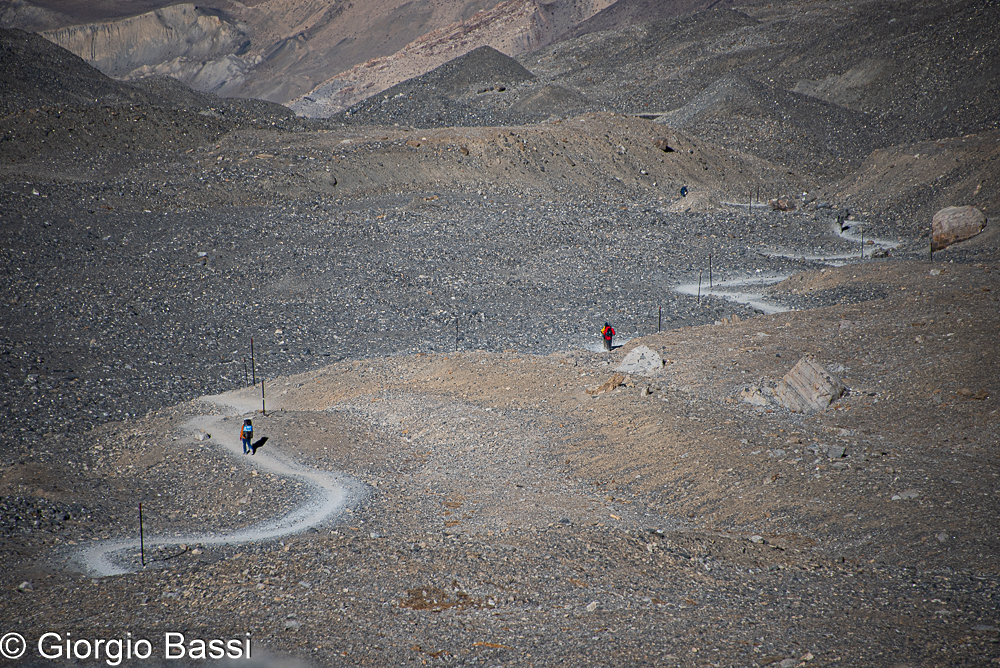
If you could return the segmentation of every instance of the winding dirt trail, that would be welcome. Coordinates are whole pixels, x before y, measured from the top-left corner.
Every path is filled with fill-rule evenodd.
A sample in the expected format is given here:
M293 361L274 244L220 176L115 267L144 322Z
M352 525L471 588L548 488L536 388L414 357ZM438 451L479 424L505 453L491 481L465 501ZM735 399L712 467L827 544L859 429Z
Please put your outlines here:
M275 454L262 451L250 458L251 464L259 470L299 480L309 487L309 499L297 508L280 517L229 533L198 532L165 537L147 536L144 543L147 548L186 544L211 545L232 545L273 540L292 534L300 533L330 520L355 502L364 493L361 483L341 473L312 469L298 465ZM139 539L99 541L76 553L72 561L93 577L103 577L133 572L142 568L137 551L141 545ZM210 441L234 457L245 459L239 440L232 432L231 425L223 424L221 415L201 415L190 420L181 427L190 430L202 429L215 435ZM233 391L220 395L204 397L204 400L231 410L230 415L243 415L252 413L256 408L256 402L249 402Z
M690 296L712 296L752 307L767 315L790 311L790 308L769 300L762 292L734 288L758 286L763 287L773 285L787 279L789 275L782 274L769 276L753 275L748 277L716 282L709 288L703 283L691 282L676 286L673 291ZM872 247L882 250L890 250L899 247L900 243L872 237L865 237L860 230L856 233L853 226L840 227L835 224L830 230L837 236L858 245L859 250L846 252L823 254L813 254L790 250L764 251L764 256L821 263L836 267L842 266L853 261L861 261L863 242L871 242Z

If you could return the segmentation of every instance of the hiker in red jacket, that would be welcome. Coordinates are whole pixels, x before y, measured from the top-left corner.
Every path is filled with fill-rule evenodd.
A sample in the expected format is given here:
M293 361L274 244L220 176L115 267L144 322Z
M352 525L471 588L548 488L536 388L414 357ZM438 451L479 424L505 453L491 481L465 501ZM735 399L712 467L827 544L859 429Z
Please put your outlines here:
M610 351L612 350L612 341L615 334L615 330L613 328L607 321L601 331L604 340L604 344L605 350Z

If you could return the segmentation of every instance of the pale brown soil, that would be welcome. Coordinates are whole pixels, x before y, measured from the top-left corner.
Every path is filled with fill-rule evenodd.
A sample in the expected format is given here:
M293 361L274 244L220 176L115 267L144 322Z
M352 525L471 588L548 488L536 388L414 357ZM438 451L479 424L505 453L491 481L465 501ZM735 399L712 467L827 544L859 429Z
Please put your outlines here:
M858 283L883 286L886 299L677 330L636 339L609 356L577 350L549 355L470 352L359 360L268 383L268 416L256 415L257 433L271 437L266 447L312 467L345 471L369 486L368 499L330 526L277 543L190 552L145 572L90 584L55 566L62 542L24 547L44 561L5 572L5 591L30 577L35 591L7 595L1 615L8 620L31 601L32 627L142 629L146 636L181 627L218 636L252 630L258 647L331 665L486 662L681 665L761 665L789 658L812 665L985 665L995 654L998 538L990 529L997 513L998 371L992 348L1000 321L998 266L910 262L865 264L794 276L774 290L807 294ZM247 458L230 466L211 449L165 427L206 408L196 404L171 415L103 428L91 437L90 469L75 472L77 499L95 499L85 488L125 491L115 480L138 475L169 499L151 511L153 530L232 526L239 508L255 517L278 512L290 497L271 476L255 476ZM839 369L850 392L824 412L808 417L738 402L743 387L772 385L804 354ZM622 387L594 396L588 393L613 376L613 366L638 342L661 351L667 361L659 376L627 376ZM92 521L65 526L60 540L92 539ZM239 501L247 484L256 488L250 508ZM845 446L845 458L828 459L830 445ZM172 504L186 520L157 516ZM892 501L892 497L916 489L917 497ZM168 464L175 475L157 475L156 467ZM53 604L73 596L72 610ZM255 390L235 393L252 401Z
M98 77L78 60L7 33L5 80L0 313L4 456L0 479L0 630L71 632L76 638L180 631L209 638L252 633L256 647L316 665L675 665L984 666L1000 660L998 544L998 234L993 220L982 235L925 258L928 215L939 205L974 203L993 216L995 139L990 133L882 150L841 183L804 176L808 143L781 147L800 160L779 166L760 158L769 137L722 136L729 148L643 120L601 113L528 127L433 129L316 126L265 105L226 103L152 84L144 93ZM217 409L193 398L239 387L251 335L268 389L268 414L254 417L267 451L316 468L344 472L365 487L346 512L303 533L261 544L154 551L149 569L93 580L72 563L77 549L98 539L136 536L138 501L155 536L245 528L298 507L310 491L193 437L181 424ZM807 417L739 401L744 389L764 395L805 354L842 376L850 391L823 413ZM770 298L805 310L760 317L750 308L670 292L702 273L712 252L717 279L761 274L796 274L766 291ZM843 253L848 244L830 231L846 207L868 233L902 242L888 258L835 268L763 255L766 249ZM660 374L593 396L633 344L652 346L668 360ZM722 204L754 185L795 199L796 212L746 211ZM793 66L780 87L806 78L824 95L852 93L853 77L836 80ZM629 342L609 355L584 350L609 316ZM845 126L841 134L860 163L867 139ZM660 303L669 331L653 334ZM727 72L739 49L712 66ZM664 85L662 101L687 97ZM555 50L546 77L559 74ZM234 393L253 402L258 389Z

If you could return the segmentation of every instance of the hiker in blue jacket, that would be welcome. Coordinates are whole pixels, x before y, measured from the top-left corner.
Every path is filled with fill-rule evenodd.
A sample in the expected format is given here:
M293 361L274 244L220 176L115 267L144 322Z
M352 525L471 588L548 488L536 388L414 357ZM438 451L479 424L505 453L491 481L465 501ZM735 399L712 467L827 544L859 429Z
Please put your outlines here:
M250 418L245 419L241 429L241 439L243 447L243 454L253 454L252 444L253 436L253 426Z

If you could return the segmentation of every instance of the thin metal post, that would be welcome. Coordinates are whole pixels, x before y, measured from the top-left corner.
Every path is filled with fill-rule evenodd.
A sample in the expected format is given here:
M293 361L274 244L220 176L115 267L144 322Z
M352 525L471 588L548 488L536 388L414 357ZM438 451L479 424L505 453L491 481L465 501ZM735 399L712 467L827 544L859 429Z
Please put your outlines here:
M714 288L713 287L712 260L712 253L710 253L709 256L709 269L710 289Z
M249 377L249 373L245 357L244 356L243 361L245 381L245 387L249 386L250 384Z
M699 270L698 292L697 293L697 303L700 304L701 287L702 283L702 278L703 270Z
M254 346L253 338L251 337L250 343L251 345L251 369L253 381L253 386L256 387L255 369Z
M262 399L262 414L266 416L265 388L265 382L262 377L262 382L261 387L262 391L261 395Z
M143 567L145 567L144 550L144 541L143 518L142 504L140 501L139 506L139 517L140 539L140 545L141 563Z
M660 306L658 310L658 326L657 330L658 334L661 331L662 327L662 306Z

